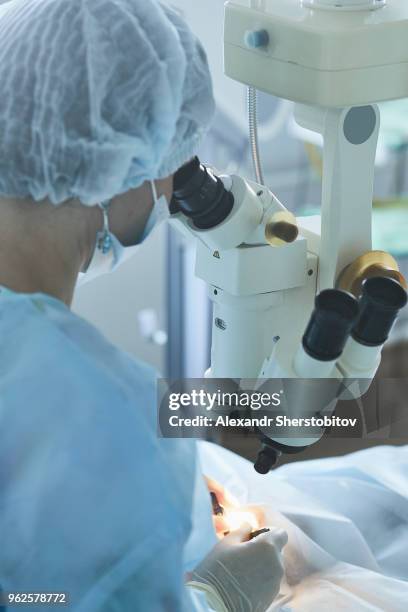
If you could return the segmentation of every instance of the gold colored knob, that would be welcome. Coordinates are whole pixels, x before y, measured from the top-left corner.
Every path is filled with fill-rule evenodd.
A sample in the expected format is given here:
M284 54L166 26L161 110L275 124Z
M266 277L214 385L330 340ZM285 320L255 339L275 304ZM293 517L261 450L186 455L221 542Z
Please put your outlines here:
M294 242L297 238L299 234L299 230L296 218L293 214L288 211L279 211L274 213L266 224L265 229L265 237L267 242L272 246L282 246Z
M388 253L381 251L371 251L364 254L358 258L343 270L337 281L337 288L350 292L358 298L361 296L363 283L369 278L376 277L385 277L394 279L407 289L407 284L406 280L399 270L398 262Z

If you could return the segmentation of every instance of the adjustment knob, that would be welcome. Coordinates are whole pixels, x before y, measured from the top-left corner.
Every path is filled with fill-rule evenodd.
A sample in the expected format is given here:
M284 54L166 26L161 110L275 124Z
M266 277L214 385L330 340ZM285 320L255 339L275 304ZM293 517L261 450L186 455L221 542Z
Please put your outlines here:
M247 47L251 49L255 49L264 48L268 46L270 41L270 37L268 31L264 29L259 30L251 30L246 32L245 37L245 43Z
M288 211L278 211L270 217L265 226L265 240L272 246L281 246L292 243L298 238L299 230L296 218L293 214Z

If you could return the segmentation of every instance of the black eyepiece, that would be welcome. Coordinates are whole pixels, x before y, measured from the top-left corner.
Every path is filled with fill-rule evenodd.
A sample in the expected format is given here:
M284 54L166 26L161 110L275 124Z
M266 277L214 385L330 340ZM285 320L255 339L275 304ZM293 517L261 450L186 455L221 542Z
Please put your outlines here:
M199 159L196 157L180 169L174 176L174 192L170 209L173 214L181 212L191 219L197 229L210 229L217 226L225 220L232 210L234 203L233 195L225 189L223 182L208 168L201 164Z
M401 309L405 307L407 303L407 293L403 287L395 280L387 277L375 277L366 280L363 286L363 292L360 301L360 312L358 320L352 334L354 339L361 344L368 346L381 346L386 342Z
M334 289L330 289L322 292L317 296L315 303L315 308L310 321L303 338L303 347L308 354L319 361L333 361L339 358L343 351L346 343L358 316L358 302L352 295L346 292Z

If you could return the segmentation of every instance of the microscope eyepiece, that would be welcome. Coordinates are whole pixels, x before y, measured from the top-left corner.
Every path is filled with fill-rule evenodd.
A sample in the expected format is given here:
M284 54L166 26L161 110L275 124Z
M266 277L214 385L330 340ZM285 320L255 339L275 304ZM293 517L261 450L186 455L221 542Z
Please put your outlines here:
M170 208L173 214L181 212L192 220L196 228L204 230L216 227L228 217L234 205L233 194L227 191L221 179L214 174L210 169L201 164L199 158L195 157L174 175L174 192Z
M360 301L360 314L356 325L352 333L353 338L361 344L368 346L382 346L387 340L400 310L406 306L407 302L407 293L403 287L394 279L386 277L374 277L365 281L363 285L363 292Z
M315 308L303 338L303 347L306 353L319 361L333 361L339 358L343 351L346 343L358 316L358 301L350 294L341 290L329 289L320 293L315 300Z

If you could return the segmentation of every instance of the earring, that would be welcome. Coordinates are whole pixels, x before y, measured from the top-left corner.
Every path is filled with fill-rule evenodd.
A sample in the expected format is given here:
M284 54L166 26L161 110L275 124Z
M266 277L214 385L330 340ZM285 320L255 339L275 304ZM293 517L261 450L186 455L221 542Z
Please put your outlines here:
M99 235L97 247L105 256L111 250L112 246L112 240L110 231L109 226L109 219L108 214L111 201L107 201L99 204L100 208L102 209L104 222L103 230Z

